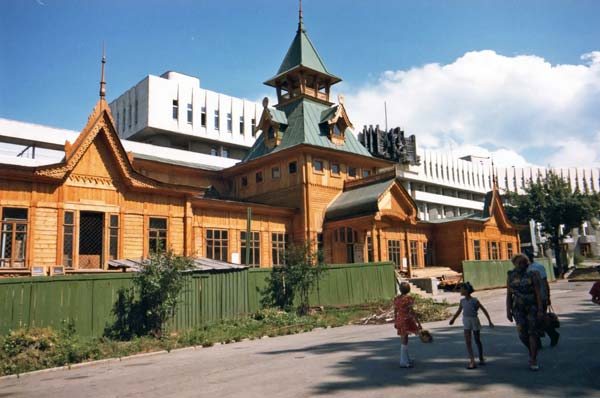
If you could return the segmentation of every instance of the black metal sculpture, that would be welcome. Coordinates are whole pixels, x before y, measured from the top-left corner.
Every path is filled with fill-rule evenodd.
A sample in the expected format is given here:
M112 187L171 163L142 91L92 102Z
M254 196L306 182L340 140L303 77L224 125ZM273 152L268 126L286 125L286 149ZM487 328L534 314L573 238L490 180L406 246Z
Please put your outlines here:
M358 140L373 156L394 161L403 164L420 165L420 158L417 154L416 149L416 139L414 134L405 138L404 131L398 127L386 131L380 129L378 124L374 129L371 124L368 128L364 126L363 131L358 134Z

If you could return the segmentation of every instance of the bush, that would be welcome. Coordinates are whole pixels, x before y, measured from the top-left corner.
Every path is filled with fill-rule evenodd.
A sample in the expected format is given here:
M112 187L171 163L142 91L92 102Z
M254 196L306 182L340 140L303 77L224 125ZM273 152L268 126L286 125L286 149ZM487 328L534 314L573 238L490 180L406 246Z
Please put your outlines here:
M304 244L292 245L286 249L285 258L285 265L273 267L267 282L267 286L261 291L262 295L261 304L264 307L276 307L287 312L294 308L294 302L298 300L298 305L296 309L299 314L304 315L308 313L310 291L316 286L326 270L325 264L321 260L321 255L312 251L310 243L306 242Z
M105 336L121 340L129 340L134 337L147 335L151 334L156 337L162 336L164 324L175 315L175 309L184 285L183 271L191 268L191 259L174 255L170 252L159 252L151 255L149 260L142 263L141 270L135 274L133 281L133 287L119 290L118 297L113 308L113 313L116 319L114 323L105 329Z

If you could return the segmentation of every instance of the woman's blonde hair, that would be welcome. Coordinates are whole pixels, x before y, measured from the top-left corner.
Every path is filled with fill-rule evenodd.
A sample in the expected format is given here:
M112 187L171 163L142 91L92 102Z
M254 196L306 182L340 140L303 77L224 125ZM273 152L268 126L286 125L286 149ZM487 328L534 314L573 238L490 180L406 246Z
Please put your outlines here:
M409 283L407 282L401 282L400 285L400 293L403 294L407 294L410 292L411 288Z

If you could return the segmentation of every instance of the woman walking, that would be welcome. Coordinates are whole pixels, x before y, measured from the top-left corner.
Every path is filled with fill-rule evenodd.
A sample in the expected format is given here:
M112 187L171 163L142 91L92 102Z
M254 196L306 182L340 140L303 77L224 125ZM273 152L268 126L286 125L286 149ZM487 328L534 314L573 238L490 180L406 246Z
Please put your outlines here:
M420 330L422 329L421 324L413 309L414 299L409 296L410 290L410 285L406 282L402 282L400 285L400 295L395 297L394 300L395 321L394 325L397 330L397 334L401 337L401 351L400 366L404 368L408 368L412 367L408 351L408 337L410 333L416 334Z
M526 271L529 265L529 259L524 254L519 254L513 257L512 262L515 268L508 272L506 305L507 317L510 322L515 321L519 337L522 343L528 348L529 354L529 366L531 370L535 371L539 370L537 359L538 347L538 341L541 329L540 325L543 318L543 310L542 299L540 291L540 279L538 273Z

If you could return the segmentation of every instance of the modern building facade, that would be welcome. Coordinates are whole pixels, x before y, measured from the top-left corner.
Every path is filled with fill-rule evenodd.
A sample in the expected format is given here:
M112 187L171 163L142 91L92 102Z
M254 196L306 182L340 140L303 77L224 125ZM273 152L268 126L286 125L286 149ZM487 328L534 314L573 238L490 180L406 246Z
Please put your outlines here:
M149 75L133 87L122 94L109 104L119 136L123 139L229 158L242 159L256 140L256 120L261 108L254 102L230 96L201 88L198 78L171 71L167 71L160 76Z

